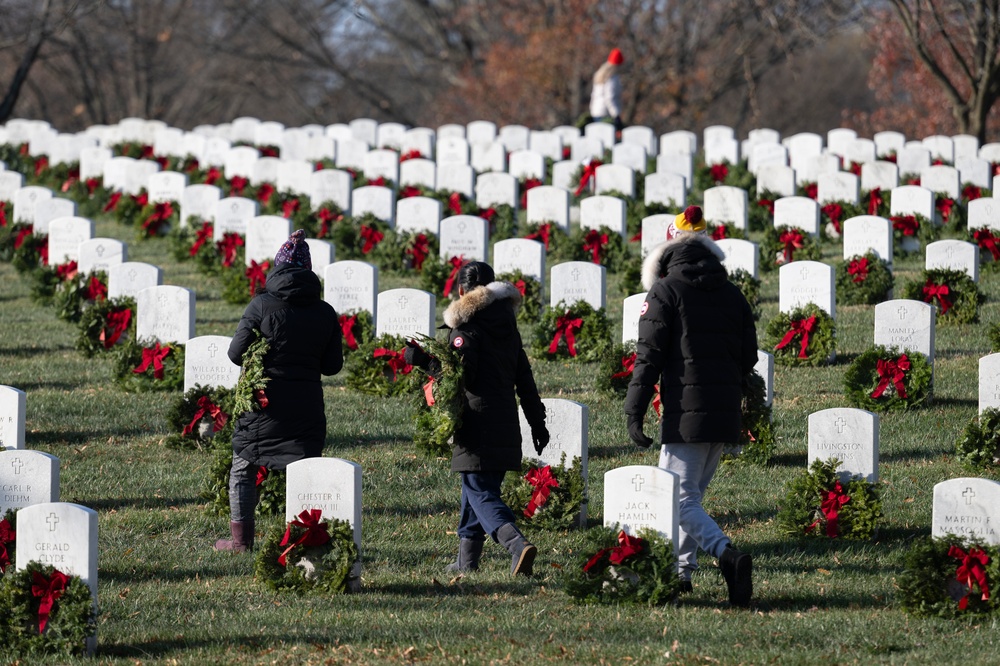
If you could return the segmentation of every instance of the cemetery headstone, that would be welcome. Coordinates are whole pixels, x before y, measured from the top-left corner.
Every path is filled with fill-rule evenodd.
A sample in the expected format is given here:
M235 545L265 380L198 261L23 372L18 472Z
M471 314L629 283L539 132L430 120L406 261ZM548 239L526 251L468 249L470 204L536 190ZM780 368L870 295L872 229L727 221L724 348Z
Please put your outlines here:
M112 299L120 297L127 297L136 298L139 292L144 289L162 284L162 270L157 266L141 262L126 262L110 266L108 270L108 298Z
M835 269L831 266L819 261L795 261L779 266L779 310L786 313L811 303L828 313L832 318L836 319L835 304Z
M76 261L79 257L79 247L81 243L92 238L94 231L94 222L88 219L76 217L62 217L51 221L49 228L48 251L48 265L58 265L70 261Z
M184 374L184 389L185 393L195 386L235 388L242 366L231 363L227 353L232 339L228 336L208 335L189 338L185 345Z
M156 341L162 343L184 343L194 335L195 327L195 295L193 291L179 286L163 285L143 289L137 296L136 339L140 342Z
M889 347L897 347L901 350L910 350L924 354L932 366L934 360L936 308L928 303L904 299L896 299L880 303L875 306L874 325L874 344Z
M440 224L440 238L439 251L442 259L447 260L452 257L461 257L467 261L487 261L489 225L485 219L470 215L457 215L443 219Z
M542 287L544 294L546 256L544 244L538 241L527 239L516 238L496 242L493 246L493 267L497 275L518 270L524 275L534 277Z
M771 353L758 349L757 355L758 360L753 369L763 378L765 385L765 403L768 407L772 405L774 396L774 357Z
M376 337L386 334L412 338L419 333L433 338L435 326L435 295L421 290L409 288L398 288L380 292L377 296Z
M338 458L319 457L304 459L287 465L285 522L291 522L303 511L321 509L323 518L344 520L350 523L353 529L354 540L360 555L362 543L362 469L359 464ZM360 560L353 571L356 576L360 574Z
M1000 353L993 353L980 358L978 366L978 413L982 414L985 409L1000 409ZM0 418L2 418L2 411L0 411Z
M774 203L774 223L775 229L784 226L797 227L814 236L818 236L820 232L820 206L816 201L808 197L796 196L778 198Z
M92 272L103 271L107 273L111 266L120 264L127 260L127 246L121 241L111 238L92 238L80 243L78 249L78 270L80 274L86 275Z
M727 271L731 274L738 270L744 270L754 278L758 278L758 271L759 253L757 243L741 239L721 239L715 242L726 256L722 262Z
M332 306L338 314L354 313L362 311L368 311L375 321L376 309L376 297L378 293L378 268L365 262L348 260L331 263L326 268L324 274L324 300Z
M642 307L646 299L646 293L642 293L627 296L623 302L622 329L622 344L638 340L638 327Z
M875 216L863 215L850 218L844 221L842 226L843 258L846 260L854 256L862 256L872 251L891 267L893 263L893 231L891 222L885 218Z
M238 197L228 197L219 200L216 205L215 214L215 223L213 229L213 241L220 241L226 233L235 233L245 236L248 222L257 215L257 202L248 198Z
M1000 520L1000 483L985 478L966 477L946 480L935 485L933 491L931 530L931 537L943 537L948 534L979 539L990 545L1000 545L1000 530L997 525Z
M925 250L925 270L940 269L954 270L966 273L975 282L979 282L979 267L980 247L975 243L952 239L947 239L929 243Z
M32 450L9 450L0 450L0 518L9 510L18 510L28 506L60 501L60 462L58 458L49 454Z
M570 195L568 191L551 186L539 186L527 191L527 222L539 224L545 222L553 223L565 230L569 230L569 219Z
M630 535L636 535L641 528L653 529L672 543L676 555L679 533L679 476L658 467L639 465L630 465L609 470L604 476L604 512L603 525L610 527L616 525Z
M247 226L245 248L245 262L248 267L253 260L259 263L266 261L273 262L275 255L290 235L292 231L290 219L275 215L263 215L255 217L248 221Z
M401 233L406 231L421 232L428 232L434 235L438 235L443 206L439 200L421 196L402 198L396 204L396 230Z
M11 450L25 448L26 392L10 386L0 385L0 452L5 448Z
M858 474L873 484L878 481L879 447L879 417L875 414L861 409L845 408L830 408L811 413L808 418L808 463L818 460L836 458L842 462L836 469L844 481Z
M585 301L595 309L605 308L606 302L606 270L604 266L584 261L571 261L555 265L551 268L550 283L550 306L556 306L561 300L568 306L578 301Z

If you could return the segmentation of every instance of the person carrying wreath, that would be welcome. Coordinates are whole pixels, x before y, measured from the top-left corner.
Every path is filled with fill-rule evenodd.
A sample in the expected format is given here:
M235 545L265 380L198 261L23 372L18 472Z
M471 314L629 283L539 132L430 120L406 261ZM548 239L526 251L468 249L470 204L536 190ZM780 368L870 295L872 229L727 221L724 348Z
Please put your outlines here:
M521 470L522 452L517 398L530 426L535 450L540 455L550 440L545 424L545 408L539 396L517 326L516 313L522 302L521 293L511 283L496 281L492 266L483 262L470 262L461 267L458 274L459 298L448 307L442 316L449 330L449 345L460 355L465 392L461 426L454 433L451 469L461 475L461 502L458 535L460 539L457 560L446 568L451 572L464 572L478 569L487 535L502 546L512 555L511 575L531 575L537 550L516 527L514 513L501 499L501 485L507 471ZM440 371L438 361L410 340L404 354L406 362L424 369L433 375Z
M728 538L702 506L702 499L719 463L725 445L738 442L741 430L743 380L753 371L757 360L757 340L752 310L739 288L728 280L721 249L705 233L706 227L701 208L691 205L672 222L667 241L654 249L643 263L642 278L648 293L640 311L636 360L625 403L629 437L640 447L647 448L654 442L642 432L643 420L658 383L662 410L659 440L662 445L659 466L679 476L680 497L678 571L683 591L691 591L691 575L697 567L696 554L698 547L717 558L728 587L730 604L748 607L752 594L752 557L734 548Z
M253 548L256 506L258 501L256 482L259 467L280 470L300 459L320 456L327 435L321 375L335 375L343 366L341 331L335 309L323 300L320 280L312 270L310 253L303 230L296 230L276 253L273 270L267 275L265 289L253 298L242 316L227 354L233 363L242 365L245 354L260 332L270 346L263 360L263 373L269 379L263 395L257 398L259 409L238 415L232 440L234 454L229 483L231 539L217 540L215 550L243 552Z

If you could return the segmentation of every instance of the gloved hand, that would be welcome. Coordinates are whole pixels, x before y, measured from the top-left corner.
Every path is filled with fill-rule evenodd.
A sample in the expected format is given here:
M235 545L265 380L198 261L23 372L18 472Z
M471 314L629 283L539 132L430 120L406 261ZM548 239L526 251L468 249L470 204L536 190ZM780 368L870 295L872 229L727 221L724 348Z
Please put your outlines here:
M537 454L540 456L550 441L550 436L547 428L542 424L539 428L532 428L532 437L534 448Z
M645 435L642 428L643 424L643 416L631 414L628 415L627 426L630 439L638 446L644 449L652 446L653 440Z
M404 352L404 359L407 364L426 369L433 357L423 350L417 342L413 340L407 340Z

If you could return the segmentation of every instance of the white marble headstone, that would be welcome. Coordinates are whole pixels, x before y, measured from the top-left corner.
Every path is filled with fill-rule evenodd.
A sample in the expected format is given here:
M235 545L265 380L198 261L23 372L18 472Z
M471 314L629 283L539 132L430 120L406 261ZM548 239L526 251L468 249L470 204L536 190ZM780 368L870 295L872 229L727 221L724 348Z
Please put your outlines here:
M371 213L377 218L387 223L390 227L394 227L395 221L395 194L392 189L380 186L363 186L353 190L352 199L352 212L355 217L360 217L366 213Z
M213 229L213 241L221 240L226 233L246 234L247 225L257 214L257 201L242 197L229 197L218 200L215 211L215 223Z
M148 199L150 203L171 202L180 202L188 180L186 174L175 172L165 171L151 174L147 180Z
M646 300L647 293L632 294L623 300L622 329L622 344L638 340L638 329L641 310Z
M428 232L434 235L438 235L440 222L442 214L442 205L439 200L428 197L416 196L400 199L396 205L396 230L401 233L409 231L418 232Z
M340 208L344 215L351 215L351 209L353 181L349 172L336 169L323 169L318 171L314 171L310 177L310 188L309 195L311 204L314 209L319 209L325 202L331 202Z
M432 190L436 188L437 174L437 166L434 161L426 159L409 159L400 163L400 184L404 186L411 186L424 187Z
M275 255L292 233L291 220L280 216L272 215L261 215L253 218L247 222L245 249L245 264L250 267L251 261L255 261L259 264L268 261L273 263Z
M727 271L731 274L738 270L744 270L754 278L758 278L758 269L759 253L757 243L740 239L721 239L715 242L725 255L723 263Z
M986 409L1000 409L1000 353L993 353L980 358L978 370L978 410L980 414Z
M440 224L440 237L439 252L442 259L446 261L452 257L461 257L467 261L486 261L488 249L488 224L486 220L477 216L465 215L457 215L443 219Z
M518 270L524 275L534 277L544 289L545 277L546 254L544 244L538 241L528 239L516 238L496 242L493 246L493 268L497 275L513 272Z
M375 321L376 309L376 297L378 293L378 268L365 262L348 260L335 262L327 266L324 273L324 300L332 306L339 315L368 311Z
M362 542L362 469L359 464L338 458L317 457L299 460L288 465L286 479L286 505L285 520L290 523L303 511L318 509L322 510L322 518L346 520L353 528L354 540L360 555ZM360 560L354 570L354 575L360 574Z
M874 325L874 344L918 352L924 354L932 366L934 361L936 308L930 304L919 301L903 299L896 299L880 303L875 306Z
M546 464L558 467L563 453L566 453L566 465L568 469L575 457L580 457L582 475L586 483L588 472L588 439L589 409L587 405L567 399L545 398L542 402L546 410L545 424L550 436L550 442L541 455L536 453L533 446L530 426L523 412L519 411L522 451L522 457L539 460Z
M242 367L232 363L227 354L232 338L227 336L209 335L189 338L185 345L184 374L184 389L185 393L195 386L235 388Z
M604 308L606 303L606 270L604 266L584 261L571 261L552 266L550 280L550 305L554 307L560 302L564 302L567 307L578 301L585 301L595 309Z
M582 229L598 229L603 226L624 237L626 236L626 205L624 200L611 196L596 195L582 199L580 206L580 225Z
M843 201L855 205L859 204L859 177L851 173L845 172L819 174L817 181L817 201L821 204Z
M746 190L729 186L717 186L704 190L704 217L709 222L717 224L732 223L737 229L747 230L748 195Z
M193 291L179 286L162 285L143 289L137 296L136 340L143 344L152 341L163 343L175 342L183 343L195 335L195 295Z
M563 189L551 186L538 186L527 191L527 222L538 224L545 222L553 223L565 230L569 230L570 193Z
M644 184L644 201L647 206L654 203L683 210L686 206L687 187L685 177L677 173L658 172L645 176Z
M603 164L595 169L595 193L599 195L605 193L614 191L622 193L625 197L635 197L635 181L633 168L616 164Z
M409 288L398 288L380 292L377 297L376 337L387 334L411 339L420 333L433 338L435 326L435 295L425 291Z
M997 525L1000 520L1000 483L984 478L967 477L950 479L936 484L933 489L931 537L943 537L948 534L954 534L961 537L974 537L990 545L1000 545L1000 530Z
M76 203L72 200L54 197L46 198L42 197L35 206L34 223L33 234L40 235L49 233L49 228L51 221L60 218L75 217L77 208Z
M668 228L675 218L675 214L657 214L643 218L641 229L641 252L644 257L650 253L653 249L667 240L666 235Z
M893 231L891 222L883 217L863 215L850 218L844 221L842 226L843 258L847 260L855 256L861 256L873 251L878 257L887 262L890 268L893 264Z
M763 378L765 385L765 403L768 407L772 405L774 396L774 357L771 353L758 349L757 354L758 360L754 367L755 372Z
M218 203L221 199L221 189L213 185L197 184L185 187L181 194L180 201L180 227L187 226L190 217L196 218L194 223L200 226L200 222L214 221Z
M656 531L666 539L670 540L676 553L679 534L679 476L658 467L639 465L630 465L609 470L604 476L604 512L603 525L610 527L616 525L630 535L636 535L640 529L649 528Z
M4 449L24 449L25 442L26 395L24 391L10 386L0 385L0 452Z
M496 205L508 205L517 210L519 203L519 184L516 178L507 173L486 173L479 176L476 181L476 205L483 209Z
M779 311L787 313L811 303L828 313L832 318L836 319L835 302L835 269L831 266L819 261L795 261L779 266Z
M830 458L836 458L842 462L837 469L844 481L857 475L873 483L878 482L879 446L879 419L877 415L861 409L845 408L830 408L811 413L808 418L808 464L818 459L824 461Z
M820 205L814 200L808 197L793 196L778 198L774 203L774 228L785 226L799 228L815 237L820 234Z
M59 501L60 495L60 461L56 456L33 450L10 450L0 450L0 518L9 510L17 510L28 506Z
M952 239L931 242L925 247L925 270L946 269L964 272L975 282L979 282L979 267L980 247L975 243Z
M160 285L162 281L162 270L157 266L141 262L127 262L110 266L108 270L108 298L112 299L120 297L127 297L136 298L139 292L146 288Z
M897 165L891 162L883 161L875 161L863 165L861 172L861 189L870 191L877 188L883 191L888 192L899 185L899 170Z
M62 264L68 261L76 261L79 257L79 248L82 242L92 239L94 232L94 221L85 218L75 217L63 217L52 220L49 226L48 251L48 265L53 266Z
M111 238L92 238L80 243L78 250L78 270L81 275L86 275L92 272L102 271L108 272L111 267L127 261L127 247L124 242Z

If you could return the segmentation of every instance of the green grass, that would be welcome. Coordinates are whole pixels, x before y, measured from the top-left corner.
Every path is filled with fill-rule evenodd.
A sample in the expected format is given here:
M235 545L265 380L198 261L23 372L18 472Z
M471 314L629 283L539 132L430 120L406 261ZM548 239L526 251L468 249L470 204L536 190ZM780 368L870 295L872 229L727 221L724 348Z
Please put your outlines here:
M787 481L806 467L806 416L822 408L845 406L841 377L850 360L872 343L872 307L838 307L838 361L825 368L776 368L775 378L778 449L770 467L723 465L709 491L705 505L735 541L755 555L757 607L750 611L728 608L722 579L706 556L691 593L669 608L580 606L561 591L559 567L572 566L581 555L582 533L528 533L541 549L533 580L511 580L507 574L509 559L497 545L488 545L482 571L453 580L442 571L455 552L459 483L444 461L419 458L411 442L413 406L406 398L373 400L344 388L342 376L324 380L329 437L325 454L353 460L363 467L363 592L332 598L277 596L253 579L252 557L213 552L211 544L228 530L224 519L205 517L198 495L209 461L207 453L165 450L165 413L173 395L125 394L113 385L109 359L85 359L74 350L76 328L30 300L28 283L7 264L0 264L0 382L27 391L27 446L57 455L61 461L62 498L99 511L99 662L104 663L279 663L283 664L428 663L622 663L663 664L989 663L998 655L997 619L977 618L951 622L910 618L899 611L894 583L911 538L929 533L932 487L938 481L967 474L953 458L954 441L977 409L977 359L990 351L985 326L1000 319L1000 279L987 271L982 282L988 297L978 325L937 328L936 399L929 409L881 417L881 468L886 518L876 543L804 543L781 536L774 519ZM623 464L656 464L658 452L637 450L628 440L620 401L593 390L595 365L536 361L533 368L543 397L566 397L590 406L590 522L602 517L603 472ZM243 309L221 301L221 283L171 259L163 239L135 243L132 230L101 218L96 233L130 241L129 259L161 264L165 283L190 287L197 293L197 334L232 334ZM760 332L777 310L777 273L765 274ZM616 277L609 277L609 316L619 340L622 292ZM923 266L913 259L897 262L897 280L915 276ZM382 276L381 289L403 286L402 278ZM823 259L836 261L839 247L827 245ZM259 525L259 531L278 528L277 520Z

